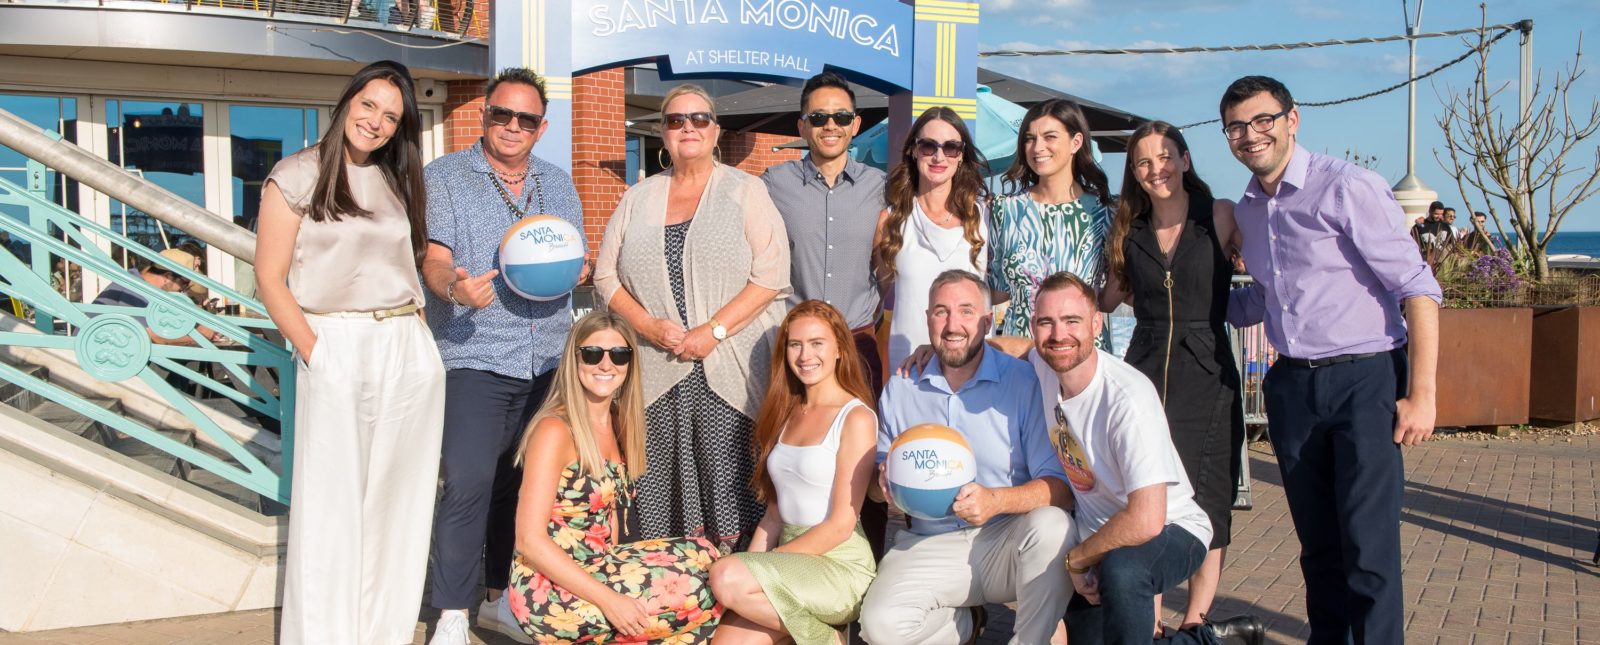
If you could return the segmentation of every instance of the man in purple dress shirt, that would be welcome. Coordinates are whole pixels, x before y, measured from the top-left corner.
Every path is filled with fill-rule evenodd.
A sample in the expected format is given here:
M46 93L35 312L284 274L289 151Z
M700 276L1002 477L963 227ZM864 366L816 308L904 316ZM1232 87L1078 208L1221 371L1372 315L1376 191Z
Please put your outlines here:
M1440 287L1409 236L1403 212L1381 176L1342 160L1310 152L1295 142L1300 118L1287 87L1268 77L1246 76L1228 86L1219 107L1232 153L1253 173L1235 212L1244 239L1242 255L1257 284L1234 292L1228 318L1235 327L1265 321L1268 338L1281 354L1264 381L1269 428L1300 543L1312 643L1403 643L1404 622L1399 528L1403 485L1402 446L1415 446L1431 435L1435 416L1435 375Z

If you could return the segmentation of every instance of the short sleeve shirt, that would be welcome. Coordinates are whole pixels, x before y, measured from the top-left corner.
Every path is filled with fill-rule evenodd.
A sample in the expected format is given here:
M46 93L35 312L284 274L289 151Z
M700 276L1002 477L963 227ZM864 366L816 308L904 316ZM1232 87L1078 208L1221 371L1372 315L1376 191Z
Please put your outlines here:
M495 300L483 310L454 304L427 291L427 316L446 369L479 369L515 378L528 379L553 369L572 325L570 297L544 302L525 299L513 292L502 279L494 279ZM475 276L498 268L498 250L502 237L519 218L492 183L498 180L485 158L481 140L466 150L441 157L426 166L429 241L451 249L454 265ZM524 183L524 196L514 196L519 208L532 190L527 214L547 214L564 219L583 232L582 206L570 175L557 166L530 154L530 174Z

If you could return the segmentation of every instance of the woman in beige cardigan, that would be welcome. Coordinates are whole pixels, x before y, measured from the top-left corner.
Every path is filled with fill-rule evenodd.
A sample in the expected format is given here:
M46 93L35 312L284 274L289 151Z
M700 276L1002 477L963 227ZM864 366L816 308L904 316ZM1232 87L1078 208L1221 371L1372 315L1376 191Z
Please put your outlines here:
M786 313L790 260L787 236L778 212L760 179L716 162L713 152L720 132L711 98L697 85L678 85L663 101L662 139L672 163L668 171L641 181L626 192L606 228L595 273L595 284L606 306L626 319L645 340L640 356L646 409L646 473L637 484L636 510L639 539L692 535L707 537L724 553L742 549L764 510L752 491L754 419L766 384L772 332Z

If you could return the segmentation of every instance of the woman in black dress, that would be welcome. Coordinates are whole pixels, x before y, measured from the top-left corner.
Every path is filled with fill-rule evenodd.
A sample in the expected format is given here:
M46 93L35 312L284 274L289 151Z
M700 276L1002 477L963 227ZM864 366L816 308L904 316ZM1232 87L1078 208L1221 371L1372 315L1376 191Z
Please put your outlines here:
M1224 325L1232 272L1231 256L1238 250L1238 233L1231 201L1213 199L1210 189L1193 170L1186 142L1176 127L1160 121L1143 124L1131 136L1121 196L1107 241L1108 279L1101 296L1101 308L1108 312L1124 302L1133 306L1137 321L1125 360L1150 378L1163 400L1173 440L1198 502L1213 524L1214 536L1204 563L1191 579L1184 628L1202 623L1218 586L1224 549L1230 543L1231 515L1244 432L1240 380Z

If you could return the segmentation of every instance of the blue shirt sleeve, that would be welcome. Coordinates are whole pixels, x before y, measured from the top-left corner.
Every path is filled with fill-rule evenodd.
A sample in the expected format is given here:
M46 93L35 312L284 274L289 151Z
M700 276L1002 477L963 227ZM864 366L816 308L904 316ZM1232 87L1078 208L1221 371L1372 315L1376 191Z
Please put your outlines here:
M454 251L457 243L455 215L450 196L448 170L442 166L440 162L436 162L425 168L425 182L427 205L426 213L427 235L430 240Z
M1408 234L1403 211L1390 190L1374 172L1356 172L1342 177L1337 189L1338 205L1336 212L1344 215L1343 227L1353 243L1354 249L1378 279L1399 302L1417 296L1428 296L1438 303L1442 303L1442 291L1432 271L1422 259L1416 243Z
M877 436L876 463L883 464L886 460L887 452L892 442L891 425L892 393L896 386L897 377L892 379L886 385L880 397L878 409L879 421L877 428ZM895 428L896 432L900 428Z
M1230 290L1227 314L1227 322L1235 328L1248 327L1262 322L1265 315L1265 287L1260 282L1243 287Z

